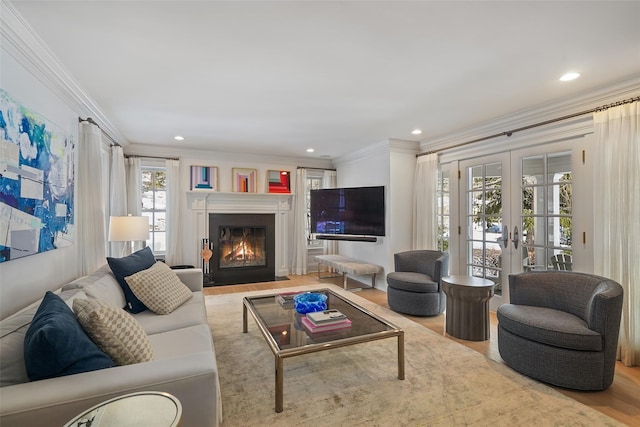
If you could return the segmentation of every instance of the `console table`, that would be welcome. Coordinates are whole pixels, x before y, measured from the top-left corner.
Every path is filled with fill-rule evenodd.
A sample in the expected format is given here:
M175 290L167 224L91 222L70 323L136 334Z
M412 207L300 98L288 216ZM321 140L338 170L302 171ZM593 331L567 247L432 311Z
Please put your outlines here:
M316 255L315 260L319 262L318 272L318 276L320 279L320 265L324 264L328 266L332 269L342 274L343 280L343 286L346 291L347 288L347 274L358 275L363 275L372 274L372 283L371 287L375 289L375 284L376 274L382 271L382 267L377 265L364 262L339 255Z

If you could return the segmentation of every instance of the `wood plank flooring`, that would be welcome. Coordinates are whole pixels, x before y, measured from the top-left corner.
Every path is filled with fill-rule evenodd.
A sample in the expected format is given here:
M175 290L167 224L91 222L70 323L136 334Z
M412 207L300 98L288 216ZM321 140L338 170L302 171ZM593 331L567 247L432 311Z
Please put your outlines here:
M630 426L640 426L640 367L628 367L617 361L614 383L607 390L599 392L581 392L550 386L563 394ZM456 341L480 353L493 360L504 363L499 355L497 340L497 320L495 312L491 312L491 337L488 341L474 342L457 339L446 334L444 330L445 315L429 317L404 316L414 321L449 339ZM209 287L204 290L205 295L211 295L269 289L274 289L331 282L342 287L342 278L324 278L320 280L316 273L298 276L294 275L289 276L290 280L283 281ZM358 295L372 302L388 308L386 293L381 290L366 288L357 291ZM366 285L350 280L348 286L353 289Z

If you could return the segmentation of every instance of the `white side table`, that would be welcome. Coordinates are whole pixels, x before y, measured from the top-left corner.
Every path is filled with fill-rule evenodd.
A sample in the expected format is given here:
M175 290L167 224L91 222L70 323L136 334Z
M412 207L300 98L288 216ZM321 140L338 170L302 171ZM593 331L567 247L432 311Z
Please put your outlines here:
M468 276L455 275L442 277L441 282L443 291L446 295L446 332L450 335L457 338L474 341L482 341L490 338L489 301L494 294L495 283L487 279Z
M147 391L123 395L98 404L68 422L64 427L136 427L143 426L166 427L177 427L180 423L182 412L182 407L180 401L172 395L164 392Z

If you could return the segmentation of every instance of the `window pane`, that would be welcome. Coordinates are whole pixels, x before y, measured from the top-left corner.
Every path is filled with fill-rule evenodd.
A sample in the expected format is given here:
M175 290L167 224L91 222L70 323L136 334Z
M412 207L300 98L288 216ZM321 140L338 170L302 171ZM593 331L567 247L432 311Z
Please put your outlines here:
M152 224L152 228L154 232L159 231L166 231L166 213L164 212L155 212L154 215L154 220Z
M156 190L166 190L166 173L163 171L156 171L155 174L155 186Z
M155 232L154 235L154 240L152 250L155 252L160 252L164 253L166 250L166 233L164 232Z
M151 190L147 191L143 191L142 196L142 209L145 210L152 210L154 206L154 192Z
M164 191L156 191L155 194L155 210L166 210L166 191L162 190Z
M547 181L549 184L562 181L571 181L571 157L570 153L558 153L560 154L549 155L547 169L548 167L548 179Z
M544 184L544 156L533 156L535 157L523 158L522 161L522 165L523 185L529 185Z

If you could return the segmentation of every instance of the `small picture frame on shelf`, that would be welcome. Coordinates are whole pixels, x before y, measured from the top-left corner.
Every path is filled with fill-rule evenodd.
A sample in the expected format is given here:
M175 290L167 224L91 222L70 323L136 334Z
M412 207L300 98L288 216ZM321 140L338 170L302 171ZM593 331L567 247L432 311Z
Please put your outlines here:
M190 190L195 191L218 191L218 168L211 166L204 166L192 165L190 169Z
M267 170L267 193L290 193L291 189L291 172L286 170Z
M232 168L232 191L236 192L255 193L257 188L257 169L239 168Z

